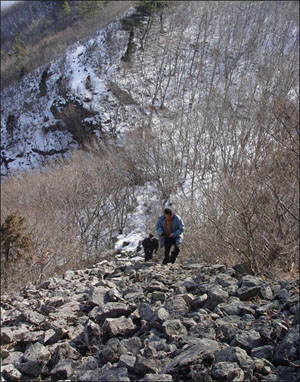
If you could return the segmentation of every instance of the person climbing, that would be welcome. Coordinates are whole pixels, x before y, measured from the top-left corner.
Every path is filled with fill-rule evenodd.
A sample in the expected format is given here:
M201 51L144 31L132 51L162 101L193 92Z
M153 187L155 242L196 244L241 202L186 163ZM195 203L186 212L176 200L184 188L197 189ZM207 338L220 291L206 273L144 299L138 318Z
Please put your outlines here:
M157 239L152 235L154 234L149 234L149 236L142 241L142 245L144 250L145 256L145 263L153 258L153 252L157 253L157 251L159 247L159 243Z
M167 208L164 210L164 214L159 217L156 224L156 230L158 235L160 239L160 246L165 248L164 255L163 264L171 263L175 263L177 257L180 251L179 244L182 243L183 239L184 224L182 220L178 215L174 214L171 209ZM174 246L173 250L170 258L169 255L172 246Z

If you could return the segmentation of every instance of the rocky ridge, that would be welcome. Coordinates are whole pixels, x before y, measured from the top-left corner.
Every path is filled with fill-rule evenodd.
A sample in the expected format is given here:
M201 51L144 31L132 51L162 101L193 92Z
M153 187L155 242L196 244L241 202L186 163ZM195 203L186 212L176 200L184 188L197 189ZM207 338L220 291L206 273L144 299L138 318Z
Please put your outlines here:
M177 264L163 266L155 262L112 261L99 263L88 269L65 272L62 278L53 277L36 286L27 287L18 295L3 295L1 301L1 335L2 381L57 381L61 380L78 381L185 381L206 382L213 381L290 382L298 380L299 374L299 281L271 283L252 275L238 273L237 269L203 263Z

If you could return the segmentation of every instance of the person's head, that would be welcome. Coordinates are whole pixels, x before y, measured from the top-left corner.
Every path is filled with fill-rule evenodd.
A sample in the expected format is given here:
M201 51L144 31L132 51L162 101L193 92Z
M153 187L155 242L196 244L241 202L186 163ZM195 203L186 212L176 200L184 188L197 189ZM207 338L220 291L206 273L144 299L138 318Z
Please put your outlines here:
M150 239L154 237L153 234L149 234L149 237Z
M173 213L171 209L167 208L164 210L165 219L166 218L167 220L171 220L173 216Z

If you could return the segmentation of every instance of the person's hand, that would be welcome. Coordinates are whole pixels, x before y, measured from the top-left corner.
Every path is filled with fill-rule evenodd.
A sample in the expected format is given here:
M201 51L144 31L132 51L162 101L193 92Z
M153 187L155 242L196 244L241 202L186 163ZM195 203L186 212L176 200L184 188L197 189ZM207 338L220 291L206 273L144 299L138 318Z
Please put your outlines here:
M167 236L172 237L173 237L173 233L172 233Z

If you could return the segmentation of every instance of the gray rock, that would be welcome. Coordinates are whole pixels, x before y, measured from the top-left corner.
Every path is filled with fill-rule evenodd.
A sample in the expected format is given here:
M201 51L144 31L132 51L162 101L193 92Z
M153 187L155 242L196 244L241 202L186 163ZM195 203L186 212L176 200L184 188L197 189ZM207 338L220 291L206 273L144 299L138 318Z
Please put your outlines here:
M30 310L27 309L22 312L22 321L27 323L32 324L37 326L42 324L44 322L45 318L45 316L37 312Z
M83 325L78 324L75 328L75 333L69 333L70 345L75 347L79 352L84 354L87 352L93 351L96 347L97 348L102 341L102 333L99 325L95 323L89 318ZM76 334L78 335L75 338L74 335Z
M239 301L232 301L234 302L224 303L220 303L214 310L214 312L221 312L222 316L226 315L238 315L240 314L240 310L241 302Z
M214 352L215 358L215 362L236 362L243 368L247 368L245 369L251 368L252 364L253 366L253 361L250 356L249 356L245 350L239 347L234 347L230 346L218 351Z
M137 354L138 352L142 347L142 344L141 339L135 336L127 339L123 339L121 340L121 344L127 351L127 353L132 354Z
M125 354L125 349L117 338L112 338L108 340L108 341L102 350L101 350L100 354L105 360L113 363L118 362L121 356L121 354Z
M37 377L41 374L45 367L45 362L43 361L39 361L33 360L35 361L29 361L21 363L15 366L17 367L17 368L21 373L31 377Z
M216 287L218 285L214 282L210 282L208 283L203 283L199 285L198 286L198 291L202 294L208 294L210 290Z
M151 302L154 303L158 301L164 302L166 298L166 294L165 292L155 291L153 293L152 291L151 298Z
M99 360L97 355L97 358L92 356L88 356L86 357L82 357L79 362L78 365L78 369L81 370L92 370L97 369L99 365Z
M249 287L249 288L261 286L263 283L262 279L251 275L246 275L242 277L241 278L238 284L239 287Z
M263 344L262 343L260 333L255 330L251 329L253 330L244 331L240 331L236 334L234 339L233 340L230 345L233 346L239 347L245 350L250 354L252 349L258 347Z
M194 300L192 302L192 306L194 309L198 309L203 308L208 299L208 295L205 293L201 295L194 298Z
M81 304L77 301L69 301L71 302L65 304L58 308L56 310L54 313L50 313L49 316L50 319L57 322L59 326L63 326L64 324L62 323L66 322L70 323L71 322L75 322L77 318L80 311Z
M260 293L263 298L267 300L272 300L274 298L274 294L272 289L270 285L262 285L260 288Z
M124 367L119 367L115 368L111 368L107 370L99 368L97 369L88 371L83 373L80 377L79 381L82 382L89 382L93 381L102 382L130 382L127 369Z
M157 309L152 313L152 314L150 319L153 324L153 322L162 323L170 317L169 313L165 308L161 307Z
M226 291L222 290L220 286L215 286L213 289L208 292L208 300L206 304L205 303L204 308L208 309L211 311L213 311L216 306L221 303L223 303L227 301L229 297L228 293Z
M298 302L297 307L294 317L292 324L294 326L299 325L300 323L300 306Z
M173 337L182 336L187 334L187 330L185 326L183 325L179 319L175 319L171 320L166 320L162 325L164 331L168 337Z
M174 292L174 294L183 294L187 292L187 290L185 286L179 285L180 286L176 286Z
M216 379L224 379L228 376L238 371L240 372L241 370L237 362L218 362L214 364L214 365L211 372L211 376Z
M242 263L240 264L236 264L233 268L235 271L237 275L245 275L243 274L253 275L253 272L251 268L251 265L247 263Z
M276 365L282 365L284 366L289 364L294 361L299 360L299 325L298 325L289 330L282 341L278 347L276 347L274 356L272 362Z
M58 280L56 278L52 277L38 285L38 286L35 288L39 290L42 289L51 289L55 288L58 282Z
M120 357L119 362L117 366L118 367L124 367L128 369L130 371L134 371L135 369L136 357L128 354L122 354Z
M197 324L192 318L183 318L182 321L183 325L189 330L190 330L198 325Z
M285 289L281 289L274 297L275 300L278 300L282 302L287 302L289 300L290 296L290 295L289 291Z
M6 364L2 369L2 376L6 379L4 380L13 381L20 381L22 376L21 374L13 364Z
M201 338L208 338L214 340L216 339L216 333L214 329L214 322L211 320L205 320L207 321L200 322L195 325L191 327L189 331L190 335Z
M258 286L254 286L250 287L246 286L243 286L237 289L237 296L243 301L249 300L249 299L258 295L260 291L260 287Z
M276 369L277 374L278 372L279 380L280 382L282 381L295 382L299 382L299 369L299 363L297 368L293 368L286 366L278 366Z
M74 360L78 360L80 358L80 354L75 348L71 347L69 343L67 342L62 342L64 343L59 343L52 346L49 350L51 350L52 356L50 360L47 365L47 367L51 370L53 369L60 360L70 359Z
M273 302L268 304L263 304L256 307L255 310L257 315L263 315L269 312L274 306Z
M36 331L28 331L24 336L22 339L22 343L25 344L29 343L33 343L37 342L44 343L45 333L44 331L40 330Z
M62 306L65 302L65 298L61 296L56 296L49 298L45 300L45 305L57 308L58 307Z
M24 353L22 358L24 362L33 361L43 361L47 362L51 359L51 354L49 350L43 345L37 342L32 345L28 347L28 348Z
M2 327L0 336L1 342L2 345L7 344L14 342L20 341L28 332L28 327L24 325L23 325L19 327Z
M138 313L139 311L140 316L143 320L150 321L152 319L153 311L152 307L147 303L141 303L138 308Z
M275 349L273 345L265 345L255 348L254 347L251 351L251 356L254 357L259 358L263 358L268 360L271 361L274 353L274 349Z
M167 292L169 291L168 287L166 287L164 283L160 282L161 281L153 280L148 286L147 284L146 290L150 292L159 291L163 292Z
M97 322L102 323L105 319L106 318L116 318L122 316L126 316L130 314L132 310L128 305L124 303L113 302L109 302L104 305L99 307L99 308L96 314L96 318Z
M146 374L144 378L139 381L142 382L172 382L173 380L173 379L172 375L168 374Z
M110 337L114 337L119 335L122 336L128 336L134 334L134 333L137 329L133 322L130 318L126 318L125 316L122 316L118 318L106 318L103 325L103 329L108 333Z
M229 275L224 273L220 273L222 274L217 275L214 281L223 287L228 287L237 283L237 280Z
M63 276L63 279L69 281L73 280L76 276L75 272L71 270L69 270L65 272Z
M162 373L173 374L180 368L184 368L188 365L194 363L204 362L204 361L208 364L212 364L214 360L214 352L220 349L221 345L217 341L206 339L199 339L198 343L190 346L185 349L182 349L178 355L164 366Z
M93 306L101 306L108 302L109 302L109 298L107 295L108 289L102 286L97 286L99 287L92 287L89 292L89 294L88 303Z
M51 377L54 382L61 380L68 380L71 375L73 370L72 369L72 361L70 360L60 360L56 365L50 372Z
M157 374L161 369L161 365L162 366L160 361L156 359L148 359L144 357L138 356L135 363L134 368L137 373L140 374L144 375L148 373L153 373Z
M165 353L169 353L176 350L176 346L173 344L167 344L166 339L161 339L155 338L152 340L150 339L147 345L143 350L144 350L144 354L146 357L151 356L159 357L158 353L162 352Z
M173 318L177 318L185 315L189 312L190 308L186 301L182 296L183 295L174 295L176 296L172 296L167 299L164 305L165 308Z
M66 329L58 327L55 331L48 332L48 336L46 337L50 337L45 341L44 345L46 346L51 345L56 343L60 340L66 338L68 334L68 332ZM54 334L51 333L55 332L54 333Z
M15 365L21 362L23 354L22 352L18 351L9 351L5 349L1 349L2 354L1 355L2 360L1 364L3 365L7 365L11 364ZM8 354L7 353L5 357L4 358L3 351L6 350Z

